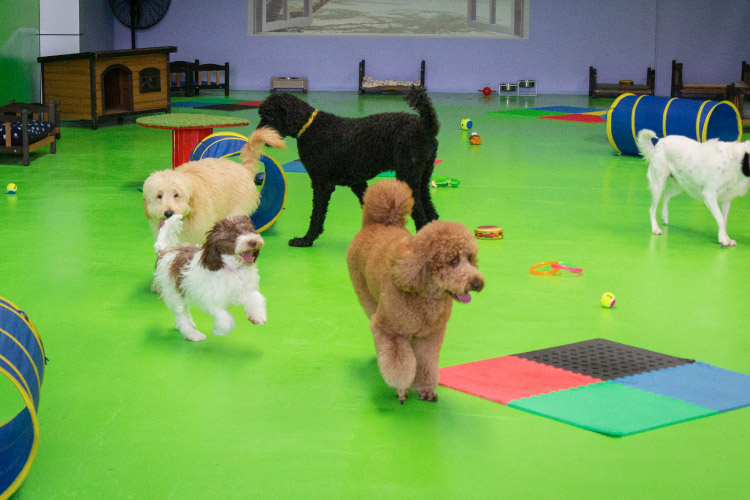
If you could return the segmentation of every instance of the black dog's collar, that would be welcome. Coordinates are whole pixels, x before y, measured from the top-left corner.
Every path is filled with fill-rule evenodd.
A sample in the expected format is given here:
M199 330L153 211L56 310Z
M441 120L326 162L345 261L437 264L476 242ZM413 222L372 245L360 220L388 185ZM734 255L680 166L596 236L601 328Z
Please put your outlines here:
M317 115L319 110L315 109L308 120L302 127L299 132L298 131L297 138L298 138L303 134L312 123Z

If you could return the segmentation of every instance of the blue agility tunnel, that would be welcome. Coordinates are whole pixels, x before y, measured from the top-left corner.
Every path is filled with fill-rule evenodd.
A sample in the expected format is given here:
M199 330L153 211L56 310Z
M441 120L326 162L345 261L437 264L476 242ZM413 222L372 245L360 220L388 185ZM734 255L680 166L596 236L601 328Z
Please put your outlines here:
M287 194L287 181L283 168L276 160L262 153L260 159L264 166L265 172L260 192L260 204L257 210L250 216L254 226L259 233L265 230L275 222L281 214L284 208ZM190 162L206 158L227 158L239 155L242 148L247 142L248 138L241 134L233 132L219 132L210 135L198 143L194 148L190 156Z
M610 144L618 153L626 155L639 155L635 140L640 129L649 129L654 131L659 138L669 135L680 135L692 138L700 142L715 138L725 141L736 141L742 138L742 124L740 114L734 105L727 101L704 101L643 95L623 94L614 101L607 113L606 126L607 134Z
M36 456L39 443L39 428L37 413L46 360L41 339L35 327L23 311L7 300L0 296L0 374L6 376L20 393L24 408L14 417L0 425L0 499L7 499L17 490L27 475Z

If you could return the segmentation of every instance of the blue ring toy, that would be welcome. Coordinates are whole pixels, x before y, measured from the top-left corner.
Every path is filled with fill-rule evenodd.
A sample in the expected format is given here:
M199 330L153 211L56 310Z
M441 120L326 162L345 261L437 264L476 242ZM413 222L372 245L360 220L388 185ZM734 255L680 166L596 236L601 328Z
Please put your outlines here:
M266 169L260 192L260 204L257 210L250 216L257 232L262 232L274 224L283 211L287 195L287 180L283 169L277 161L268 155L261 154L260 159ZM194 148L190 156L190 162L206 158L227 158L238 155L248 139L245 135L229 131L211 134L198 143Z
M46 359L41 339L35 327L23 311L6 299L0 297L0 373L9 379L15 386L21 395L26 406L14 417L0 426L0 498L5 499L10 497L19 487L27 475L36 456L39 442L39 426L37 415L41 385L43 380Z

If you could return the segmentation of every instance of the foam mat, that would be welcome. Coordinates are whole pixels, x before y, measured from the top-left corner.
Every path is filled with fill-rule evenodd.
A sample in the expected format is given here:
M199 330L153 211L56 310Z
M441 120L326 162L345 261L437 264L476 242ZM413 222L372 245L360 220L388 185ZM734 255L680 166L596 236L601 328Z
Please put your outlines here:
M749 406L750 402L750 375L721 368L691 359L668 355L603 339L592 339L586 341L463 364L440 369L440 385L507 405L511 407L612 436L625 436Z

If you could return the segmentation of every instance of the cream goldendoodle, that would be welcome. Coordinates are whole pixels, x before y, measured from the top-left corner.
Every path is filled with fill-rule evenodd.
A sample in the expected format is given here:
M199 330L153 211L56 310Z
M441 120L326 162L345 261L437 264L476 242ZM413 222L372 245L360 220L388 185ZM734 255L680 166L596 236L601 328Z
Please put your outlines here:
M435 389L438 383L438 360L453 302L468 303L471 299L469 292L480 292L484 286L484 278L477 268L477 243L471 231L461 223L433 220L413 235L403 226L414 204L410 189L406 183L393 179L372 184L364 194L362 229L354 238L347 252L347 262L351 280L360 303L369 319L377 356L378 367L386 383L395 389L402 404L412 388L422 400L437 401Z
M143 186L143 206L155 238L163 221L175 214L183 215L183 229L178 238L183 243L201 244L205 240L206 234L218 220L237 215L249 215L256 210L261 200L254 179L262 148L266 144L275 148L286 148L285 143L279 134L271 128L260 128L253 133L241 152L242 164L223 158L211 158L188 162L176 168L154 172L146 180Z

